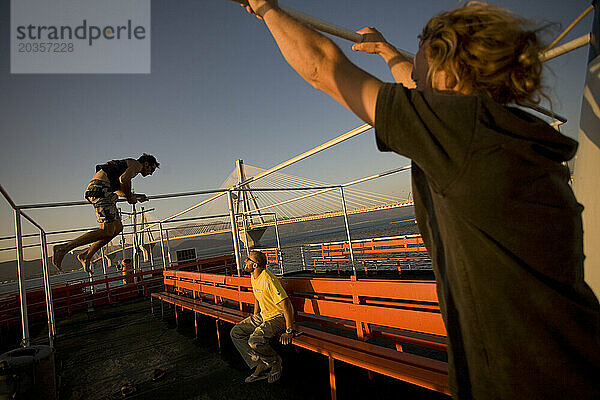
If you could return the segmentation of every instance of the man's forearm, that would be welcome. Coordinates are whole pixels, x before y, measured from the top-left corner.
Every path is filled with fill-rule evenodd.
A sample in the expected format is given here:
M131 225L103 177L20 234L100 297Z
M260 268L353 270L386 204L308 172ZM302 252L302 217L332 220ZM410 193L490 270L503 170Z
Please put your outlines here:
M129 180L125 180L121 181L121 190L125 198L130 201L134 201L135 200L135 196L133 194L131 187L131 181Z
M412 62L397 51L395 47L387 43L382 43L378 46L378 50L377 54L383 58L397 83L402 83L405 87L412 88L416 87L411 77L411 74L413 66Z

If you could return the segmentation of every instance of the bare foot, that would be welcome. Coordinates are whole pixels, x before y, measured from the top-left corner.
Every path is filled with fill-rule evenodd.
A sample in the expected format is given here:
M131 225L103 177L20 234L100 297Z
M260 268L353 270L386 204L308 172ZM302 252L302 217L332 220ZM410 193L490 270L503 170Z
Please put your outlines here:
M62 272L62 268L61 267L62 261L66 253L66 244L58 244L53 247L53 263L57 270L61 272Z
M83 268L82 267L83 270L91 275L93 275L93 271L91 268L90 264L90 260L87 259L87 251L80 252L77 256L78 261L82 264Z

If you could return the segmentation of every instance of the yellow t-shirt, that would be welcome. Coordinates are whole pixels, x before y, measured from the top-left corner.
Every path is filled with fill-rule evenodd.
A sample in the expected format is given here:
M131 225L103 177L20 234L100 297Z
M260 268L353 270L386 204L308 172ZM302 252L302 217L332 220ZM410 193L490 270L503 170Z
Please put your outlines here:
M288 297L279 280L270 272L264 269L256 279L251 275L251 282L255 298L257 299L260 307L260 312L263 320L267 320L279 315L283 314L283 304L280 303Z

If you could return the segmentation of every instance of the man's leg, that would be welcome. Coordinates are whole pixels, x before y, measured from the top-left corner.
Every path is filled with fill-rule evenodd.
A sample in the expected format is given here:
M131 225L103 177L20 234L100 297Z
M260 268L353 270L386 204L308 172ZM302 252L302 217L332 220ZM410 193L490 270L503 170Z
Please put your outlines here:
M251 315L234 326L230 332L230 336L232 341L246 363L251 369L257 366L257 360L253 360L250 354L252 350L249 345L248 340L258 326L262 323L262 319L258 316Z
M70 251L80 246L106 239L107 233L102 229L95 229L95 230L88 232L81 236L65 244L55 245L53 249L53 263L59 271L62 271L61 267L62 261L65 255Z
M84 252L80 253L77 257L83 267L83 270L91 274L93 273L90 266L92 257L100 248L108 243L116 236L121 232L122 228L122 224L120 220L116 220L103 224L103 230L106 235L103 239L96 241Z
M254 359L258 359L268 367L272 369L269 378L269 382L273 382L279 379L281 375L282 363L281 358L270 345L270 339L285 330L285 319L282 314L278 316L263 322L260 326L258 326L250 336L248 340L248 345L250 348L250 356Z
M99 188L105 191L96 197L86 197L94 207L98 222L100 223L100 228L87 233L65 244L53 246L53 263L60 272L61 264L65 254L75 248L91 243L99 243L93 252L87 251L86 256L91 254L89 258L91 261L91 255L118 234L123 229L116 203L118 196L104 187ZM89 261L87 263L83 257L78 257L85 270L89 272ZM97 181L92 181L88 187L88 191L96 185ZM103 185L105 183L99 182Z

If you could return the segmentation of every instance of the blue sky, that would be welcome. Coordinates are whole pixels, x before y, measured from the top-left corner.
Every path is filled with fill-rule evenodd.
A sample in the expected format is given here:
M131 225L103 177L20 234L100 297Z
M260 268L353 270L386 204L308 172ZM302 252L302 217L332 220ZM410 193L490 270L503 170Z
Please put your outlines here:
M360 125L361 121L327 96L310 87L285 63L263 23L248 15L235 3L225 0L152 0L152 46L151 75L21 75L9 74L10 0L0 1L0 180L17 204L83 200L82 194L93 173L94 165L110 159L138 156L144 151L156 155L162 166L153 177L133 179L135 191L156 194L217 188L232 170L236 159L241 158L248 164L264 168L275 165ZM431 0L419 2L399 0L374 0L370 2L350 0L287 0L283 4L350 29L374 25L397 47L413 52L417 49L416 37L430 17L455 5L455 1ZM392 154L378 153L372 133L367 133L284 172L337 184L407 164L408 160ZM588 49L579 49L548 64L547 85L551 87L555 110L570 120L561 130L576 139ZM539 21L558 22L563 29L591 3L586 0L546 0L540 1L505 0L492 2ZM96 225L91 206L29 212L48 230ZM349 42L336 40L350 59L382 80L392 81L391 75L379 57L351 51ZM146 203L157 208L154 218L164 217L198 202L200 197ZM397 193L409 190L407 173L387 180L374 189ZM0 198L0 237L14 234L12 211ZM589 32L592 18L590 13L564 40L569 40ZM15 257L13 253L0 252L0 261ZM24 223L24 232L34 232L28 223ZM26 258L38 257L37 252L26 254ZM4 240L0 247L11 245Z

